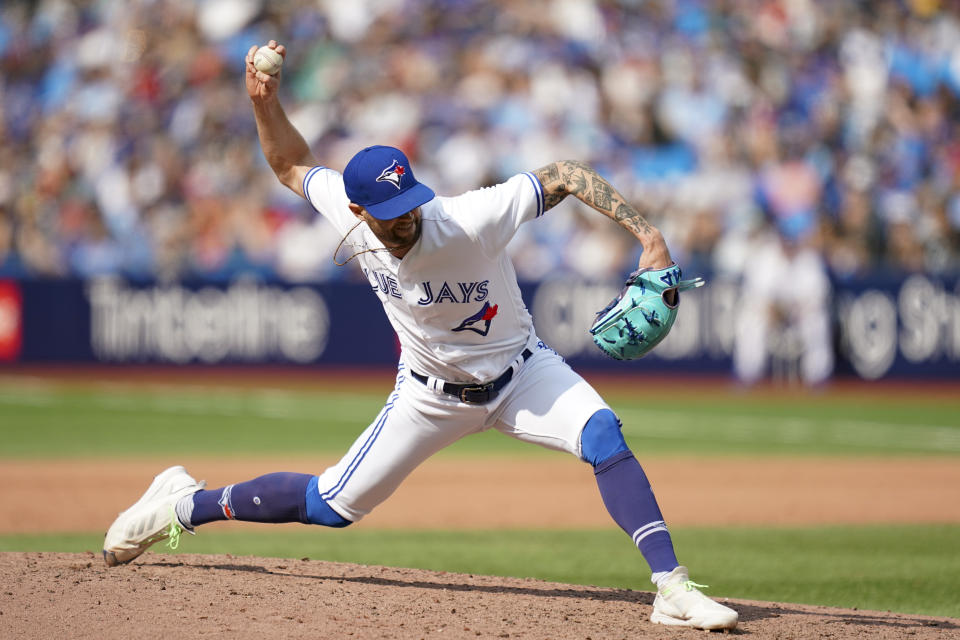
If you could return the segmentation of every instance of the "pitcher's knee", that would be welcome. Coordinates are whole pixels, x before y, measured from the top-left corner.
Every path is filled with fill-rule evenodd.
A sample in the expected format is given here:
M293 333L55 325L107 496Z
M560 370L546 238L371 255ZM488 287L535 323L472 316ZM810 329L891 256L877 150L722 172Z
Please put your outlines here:
M318 489L317 476L314 476L308 484L306 491L305 510L305 524L315 524L337 528L342 528L352 524L352 521L348 520L335 511L327 502L320 497Z
M581 458L595 467L616 454L629 450L622 434L620 421L610 409L601 409L592 415L585 425L581 433Z

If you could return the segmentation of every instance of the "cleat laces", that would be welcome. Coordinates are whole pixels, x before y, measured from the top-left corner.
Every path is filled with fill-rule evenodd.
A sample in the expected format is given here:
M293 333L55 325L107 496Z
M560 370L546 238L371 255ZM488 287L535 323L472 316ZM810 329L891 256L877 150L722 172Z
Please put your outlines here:
M674 585L663 591L663 595L666 596L677 587L682 587L686 591L693 591L699 588L709 588L708 585L699 584L689 579L685 581L676 585Z
M172 550L176 550L179 545L180 539L183 529L179 524L175 513L173 507L170 508L171 516L171 520L167 535L168 538L167 547Z

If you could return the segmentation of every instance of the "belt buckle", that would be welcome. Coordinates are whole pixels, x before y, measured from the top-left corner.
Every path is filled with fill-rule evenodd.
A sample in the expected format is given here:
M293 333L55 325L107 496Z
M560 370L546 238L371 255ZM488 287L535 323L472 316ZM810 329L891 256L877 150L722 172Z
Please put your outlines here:
M464 403L473 404L479 404L490 400L490 392L494 387L494 382L490 382L480 385L468 386L461 388L458 395L460 401ZM482 393L487 392L487 397L482 400L471 400L466 397L466 393Z

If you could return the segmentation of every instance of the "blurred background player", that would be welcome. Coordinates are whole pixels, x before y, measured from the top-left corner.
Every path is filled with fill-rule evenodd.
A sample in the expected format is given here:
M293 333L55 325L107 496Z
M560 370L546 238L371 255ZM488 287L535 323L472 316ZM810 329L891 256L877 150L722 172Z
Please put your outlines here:
M817 232L810 212L800 212L761 227L747 246L750 255L749 268L743 271L734 338L733 362L735 375L744 384L755 384L768 374L778 383L794 384L801 382L809 386L817 386L827 381L833 372L834 352L832 337L831 285L825 263L815 244Z

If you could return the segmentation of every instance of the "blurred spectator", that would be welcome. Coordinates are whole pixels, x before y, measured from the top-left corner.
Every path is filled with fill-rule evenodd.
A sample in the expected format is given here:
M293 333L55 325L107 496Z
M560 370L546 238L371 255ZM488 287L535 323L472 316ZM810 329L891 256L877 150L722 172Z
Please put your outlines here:
M705 269L738 274L758 216L785 224L812 216L823 237L823 257L836 278L854 277L872 268L943 271L958 268L960 222L960 7L951 1L685 0L670 3L623 0L394 0L301 0L269 4L261 0L106 0L95 2L6 0L0 7L0 276L86 276L113 271L135 277L228 279L242 273L307 281L358 276L355 269L333 266L335 239L301 202L269 179L239 80L248 47L276 37L291 51L284 69L291 115L326 165L341 167L357 148L376 142L401 146L411 155L420 177L442 195L489 184L564 156L590 161L648 210L690 275ZM632 269L637 249L615 225L580 215L574 203L564 203L535 225L527 225L512 245L520 277L538 278L548 271L616 279Z
M736 324L733 357L735 374L745 384L754 384L767 374L789 383L801 381L809 386L826 382L833 370L833 346L831 332L831 315L830 284L823 259L814 246L816 230L813 216L805 215L780 222L776 229L760 232L749 248L748 268L744 272Z

